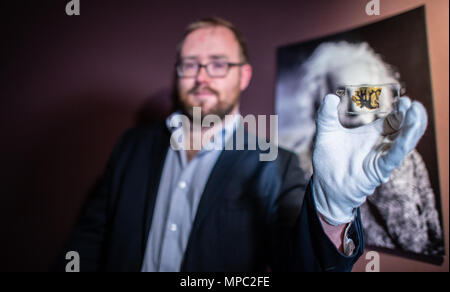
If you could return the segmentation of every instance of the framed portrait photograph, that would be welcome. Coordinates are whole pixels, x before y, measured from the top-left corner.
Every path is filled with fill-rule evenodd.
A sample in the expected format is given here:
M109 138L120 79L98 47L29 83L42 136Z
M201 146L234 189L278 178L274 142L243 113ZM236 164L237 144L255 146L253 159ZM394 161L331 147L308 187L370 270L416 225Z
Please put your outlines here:
M299 157L300 165L308 179L312 174L312 152L316 130L315 120L318 109L322 100L327 94L339 92L343 88L354 88L353 94L342 91L342 103L346 94L348 99L358 102L359 108L365 108L361 103L365 98L360 91L368 89L388 91L382 86L393 85L396 89L396 94L386 94L383 101L386 105L394 105L399 96L407 96L422 103L426 108L428 116L428 129L418 145L407 157L401 166L392 173L388 182L381 185L366 201L360 209L365 232L365 241L366 247L437 264L441 263L445 252L443 234L441 197L438 168L432 92L425 17L425 7L423 6L402 14L365 26L312 40L286 45L278 49L277 58L276 112L279 116L279 144L295 152ZM349 115L344 112L339 115L341 124L345 127L357 127L383 117L381 114L359 115ZM377 108L379 96L375 94L376 100L367 98L366 109ZM391 111L395 108L387 106L386 111ZM367 83L378 86L367 87Z

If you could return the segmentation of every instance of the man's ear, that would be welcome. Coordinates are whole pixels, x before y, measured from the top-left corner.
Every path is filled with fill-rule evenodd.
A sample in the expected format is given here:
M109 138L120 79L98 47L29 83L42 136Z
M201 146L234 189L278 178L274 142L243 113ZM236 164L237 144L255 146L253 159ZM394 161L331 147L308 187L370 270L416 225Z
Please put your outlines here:
M241 67L241 72L240 87L241 91L245 90L248 86L252 77L252 67L250 64L246 64Z

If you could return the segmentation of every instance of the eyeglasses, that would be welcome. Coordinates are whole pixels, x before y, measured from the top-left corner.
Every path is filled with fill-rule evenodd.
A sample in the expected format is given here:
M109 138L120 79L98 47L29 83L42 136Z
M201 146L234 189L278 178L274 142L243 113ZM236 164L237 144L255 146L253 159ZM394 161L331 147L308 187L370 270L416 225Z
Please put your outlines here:
M213 61L204 65L199 63L195 61L184 61L179 61L176 65L177 73L179 77L188 78L196 77L199 72L201 68L205 68L208 75L212 78L218 78L225 77L228 73L230 68L236 66L242 67L246 63L234 63L223 61Z

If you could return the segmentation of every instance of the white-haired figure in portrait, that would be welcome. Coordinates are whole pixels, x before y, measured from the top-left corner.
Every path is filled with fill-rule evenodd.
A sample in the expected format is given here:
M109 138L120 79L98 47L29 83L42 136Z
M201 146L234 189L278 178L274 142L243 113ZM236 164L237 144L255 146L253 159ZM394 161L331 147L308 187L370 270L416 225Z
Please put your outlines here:
M279 116L279 144L294 151L299 155L301 166L308 179L312 174L312 149L315 132L315 115L323 97L329 93L333 93L342 85L399 83L400 77L390 65L385 63L366 42L353 44L343 41L323 43L317 47L309 58L288 75L281 75L277 89L276 111ZM413 150L398 169L393 172L388 182L380 186L361 208L361 215L366 235L365 240L368 245L400 250L427 255L440 255L444 253L443 237L434 194L430 184L429 175L422 157L417 151ZM340 121L344 127L354 127L374 121L378 116L372 115L349 116L340 113Z

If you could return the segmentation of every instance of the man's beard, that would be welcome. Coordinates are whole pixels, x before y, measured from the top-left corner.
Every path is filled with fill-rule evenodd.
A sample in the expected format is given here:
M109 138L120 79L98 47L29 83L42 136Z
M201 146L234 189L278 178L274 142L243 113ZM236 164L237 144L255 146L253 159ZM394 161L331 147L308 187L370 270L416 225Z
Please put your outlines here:
M202 101L194 107L201 107L202 120L206 115L217 115L222 120L224 120L226 115L229 115L235 108L239 102L240 98L240 93L238 89L235 93L237 96L233 99L231 103L227 103L221 102L219 96L219 92L209 87L202 87L201 90L206 91L214 95L217 100L217 104L206 112L203 109L203 105L204 101ZM178 101L179 107L183 114L189 117L190 120L193 121L193 111L194 105L188 103L188 98L184 99L184 100L178 97ZM187 96L195 93L201 89L197 86L187 92Z

